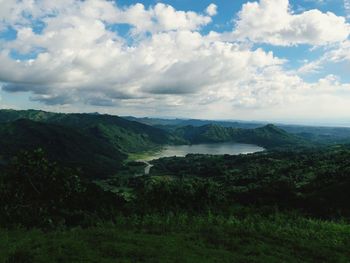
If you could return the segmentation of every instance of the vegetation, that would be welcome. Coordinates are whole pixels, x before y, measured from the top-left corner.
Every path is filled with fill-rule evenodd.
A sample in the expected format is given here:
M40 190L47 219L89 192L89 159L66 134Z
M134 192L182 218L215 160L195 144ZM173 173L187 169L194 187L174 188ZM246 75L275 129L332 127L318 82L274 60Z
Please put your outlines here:
M159 262L254 262L258 263L273 262L325 262L329 263L348 262L350 258L349 246L350 242L350 226L339 223L333 223L302 218L297 216L276 214L268 216L261 216L257 215L244 217L233 216L228 218L220 216L199 216L193 217L185 214L175 216L166 216L152 215L141 217L136 216L128 217L120 217L116 223L104 223L94 227L84 228L59 229L48 232L36 229L27 230L23 229L0 230L0 261L8 263L16 262L41 262L45 263L60 262Z
M17 225L22 225L28 227L40 227L49 228L62 225L83 225L96 218L108 218L114 210L122 206L123 200L118 196L104 191L92 183L82 178L78 170L63 167L55 163L49 161L45 156L43 151L39 149L31 153L27 152L21 153L18 157L14 158L7 168L7 172L0 177L0 225L9 227Z
M0 262L12 263L57 262L350 262L350 226L350 145L319 147L272 125L251 129L242 129L210 125L197 127L188 126L165 131L112 116L91 114L58 114L34 111L17 112L0 111L0 241ZM271 150L254 154L233 156L191 155L153 160L150 174L144 175L144 164L136 161L143 154L136 149L149 150L159 147L164 143L195 142L215 142L233 140L264 145ZM126 153L132 153L128 160Z
M350 217L350 206L348 202L350 195L347 190L350 186L350 148L345 146L339 146L324 149L297 151L261 153L236 156L218 156L188 155L184 158L176 157L158 159L153 161L154 166L152 170L152 175L166 175L177 180L192 180L197 179L214 181L218 186L219 191L226 199L228 203L236 202L247 205L263 205L276 206L286 209L296 209L318 217L337 217L341 216Z
M188 126L176 128L175 133L178 136L183 138L192 144L201 143L211 143L231 141L255 144L268 148L290 148L312 146L312 144L299 137L288 133L271 124L259 128L251 129L246 129L225 127L209 124L211 125L199 126L201 127Z
M197 127L209 125L214 125L224 127L241 128L248 129L252 129L264 126L263 123L254 122L232 121L216 121L210 120L188 119L170 119L150 118L146 117L142 118L138 118L130 116L122 117L129 120L140 122L149 125L164 128L171 127L175 127L192 126Z
M134 152L138 152L151 149L161 144L171 143L179 143L183 141L162 130L154 127L121 118L117 116L94 114L73 114L51 113L42 111L30 110L26 111L0 110L0 123L7 123L22 119L30 119L28 120L43 122L49 125L52 124L68 127L79 131L98 140L108 144L116 150L126 153Z
M297 136L309 141L319 144L320 143L325 144L346 143L350 143L350 128L346 127L336 127L314 126L293 125L283 124L276 124L277 127ZM262 127L267 124L260 122L232 121L219 121L209 120L187 119L170 119L148 118L138 118L127 116L126 119L136 121L166 130L171 131L177 128L188 126L198 127L203 126L212 125L224 127L244 129L253 129L257 128Z
M272 125L251 129L236 128L219 126L210 124L201 126L177 126L173 129L166 128L162 129L133 121L127 120L116 116L95 114L67 114L51 113L31 110L25 111L0 110L0 123L9 123L21 119L43 122L49 125L53 124L63 126L80 132L112 147L117 151L128 154L151 150L165 144L185 144L208 143L223 142L232 141L255 144L268 148L287 148L304 146L311 146L312 144L304 139L288 133Z
M16 121L0 125L0 159L4 165L14 156L23 150L33 150L40 147L44 150L50 159L69 167L80 167L85 176L90 177L103 177L114 173L119 170L126 155L113 147L107 143L100 140L86 133L64 126L37 122L21 119Z
M350 150L346 147L334 147L330 149L305 152L277 152L235 156L215 156L189 155L184 158L165 158L154 161L152 175L136 177L127 174L138 170L138 162L130 162L127 170L109 181L111 188L105 190L88 180L81 177L79 171L63 167L46 159L43 151L25 152L14 159L0 178L0 219L0 258L1 262L167 262L233 262L282 262L348 262L350 258L349 250L350 240L348 189L350 185L348 177ZM128 195L119 188L129 189Z

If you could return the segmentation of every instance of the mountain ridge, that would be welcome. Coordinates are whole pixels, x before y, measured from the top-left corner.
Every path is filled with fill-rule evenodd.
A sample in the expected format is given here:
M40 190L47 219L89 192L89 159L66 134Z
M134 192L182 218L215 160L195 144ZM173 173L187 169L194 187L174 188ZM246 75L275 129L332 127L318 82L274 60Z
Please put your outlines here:
M24 111L8 110L0 110L0 123L4 123L14 121L20 119L29 119L33 121L39 121L47 123L62 125L77 129L83 130L89 134L96 137L101 140L111 144L115 149L125 153L141 151L156 147L161 144L172 143L176 144L182 141L161 129L137 122L124 119L118 116L103 114L75 113L55 113L38 110L28 110Z
M65 126L34 121L27 119L19 119L12 122L8 122L0 125L0 151L3 161L7 161L21 151L32 151L39 148L43 149L51 160L61 163L70 167L78 167L82 168L85 175L95 177L101 177L112 174L120 168L122 160L126 158L125 154L115 149L108 144L100 141L86 133Z
M188 126L180 127L175 129L175 134L183 138L192 144L201 143L212 143L232 141L242 143L247 143L256 144L260 146L268 148L281 147L285 147L305 146L310 144L309 142L295 135L290 134L274 125L270 124L254 129L247 129L223 127L213 124L208 124L200 127Z
M175 144L187 144L233 142L255 144L269 150L279 148L283 149L299 147L312 146L309 142L295 135L290 134L274 125L270 124L254 129L248 129L228 127L223 127L216 124L208 124L197 127L189 125L180 127L173 127L166 130L133 121L127 120L117 116L96 114L78 113L65 114L33 110L24 111L6 110L0 110L0 155L7 160L21 150L32 150L36 148L43 148L53 160L57 160L69 166L75 166L83 168L87 173L95 177L112 175L118 172L129 154L138 153L160 148L164 145Z

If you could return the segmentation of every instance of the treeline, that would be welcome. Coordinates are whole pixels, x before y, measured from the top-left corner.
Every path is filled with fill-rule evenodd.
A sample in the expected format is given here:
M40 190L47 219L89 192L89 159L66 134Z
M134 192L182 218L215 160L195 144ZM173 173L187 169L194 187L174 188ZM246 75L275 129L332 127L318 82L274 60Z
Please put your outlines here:
M9 227L19 225L30 227L55 228L61 226L84 226L95 225L101 222L117 220L119 216L145 215L154 213L163 215L184 212L192 214L204 214L214 209L219 211L222 199L217 183L201 179L188 181L179 181L173 184L164 180L155 180L144 177L130 177L118 180L132 189L133 193L132 198L126 198L120 193L105 190L90 180L82 176L79 169L66 168L57 163L48 160L43 150L39 149L32 152L23 152L13 159L0 176L0 227Z
M99 220L108 220L112 214L120 213L123 206L123 199L117 195L104 191L99 187L81 176L81 171L77 169L67 168L53 162L48 161L43 150L39 149L32 152L23 152L14 158L0 177L0 225L4 227L20 225L28 227L42 227L46 228L55 227L62 225L72 226L77 225L95 224Z
M282 148L286 149L302 147L312 147L316 145L296 135L288 133L274 125L270 124L259 128L249 129L227 127L211 124L206 125L197 127L193 126L174 127L173 131L174 134L192 144L205 143L213 143L233 141L235 142L255 144L269 149Z
M172 182L201 179L212 181L218 188L228 204L238 203L243 205L266 206L275 206L286 210L295 209L309 215L326 218L350 217L350 194L348 190L350 186L350 148L342 145L329 148L314 150L260 153L256 154L235 156L218 156L188 155L184 158L164 158L153 161L152 174L165 175L173 178Z
M350 191L350 149L343 147L318 151L261 153L249 155L231 156L215 156L189 155L184 158L165 158L153 161L154 166L149 176L116 178L108 191L82 176L79 170L65 167L49 161L42 150L31 152L24 152L12 160L0 177L0 225L5 226L16 225L50 227L61 225L90 225L102 221L115 220L121 215L125 216L155 214L178 214L185 213L195 215L212 213L216 214L229 215L239 207L249 207L264 213L274 211L295 211L300 214L314 217L333 219L338 218L350 219ZM118 189L128 189L128 195L123 191Z

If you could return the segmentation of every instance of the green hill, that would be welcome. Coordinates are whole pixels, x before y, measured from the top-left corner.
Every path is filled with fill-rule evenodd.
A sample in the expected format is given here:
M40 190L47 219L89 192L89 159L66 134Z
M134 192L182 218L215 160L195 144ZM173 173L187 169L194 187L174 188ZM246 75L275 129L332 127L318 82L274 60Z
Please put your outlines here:
M71 114L55 113L33 110L22 111L8 110L0 110L0 122L9 122L20 119L29 119L35 121L39 121L47 123L62 125L83 131L99 140L109 144L117 150L127 153L144 151L158 146L162 144L172 144L182 142L177 138L164 130L133 121L126 120L117 116L94 114Z
M47 112L39 110L21 110L5 109L1 109L0 112L0 123L9 122L10 122L21 119L28 119L34 121L39 121L44 122L46 121L57 114L58 113Z
M312 146L312 144L304 139L293 134L291 134L282 129L281 129L274 125L268 124L266 126L254 129L249 130L245 130L239 129L233 132L233 136L234 140L241 142L247 143L251 143L266 147L266 148L285 147L301 147Z
M232 137L230 131L232 130L216 125L209 124L211 125L206 125L198 127L192 126L186 126L178 128L175 130L175 134L180 137L184 138L187 141L192 144L203 143L210 143L223 142L232 140Z
M243 143L247 143L256 144L267 148L278 147L295 147L303 145L304 146L310 145L310 143L295 135L287 133L287 132L271 124L259 128L251 129L246 129L223 127L216 125L210 124L198 127L190 126L182 127L175 129L174 133L178 136L183 138L190 143L194 144L199 143L212 143L232 141Z
M8 110L0 110L0 122L9 122L20 119L27 119L66 126L83 131L91 136L112 146L115 150L127 153L134 153L148 150L166 144L183 144L212 143L232 141L246 143L256 144L267 148L278 147L297 147L310 145L310 143L304 139L277 127L271 124L262 127L250 129L246 128L226 127L215 124L208 124L200 126L193 125L181 126L173 126L172 128L162 129L132 120L137 118L129 118L129 120L117 116L96 114L71 114L55 113L33 110L22 111Z
M291 124L285 124L279 123L275 125L289 133L294 134L309 141L319 144L327 145L332 144L339 144L348 143L350 140L350 127L315 126ZM239 128L244 129L254 129L266 125L266 122L252 121L228 121L212 120L190 119L171 119L151 118L147 117L141 118L126 116L125 119L136 121L166 130L170 131L183 126L191 126L198 127L211 124L223 127Z
M8 110L0 110L0 153L5 160L14 155L20 150L29 150L40 147L47 151L52 160L56 160L70 166L82 167L89 174L95 176L113 175L129 153L138 153L159 147L168 144L190 144L226 142L230 141L255 144L269 149L274 148L297 147L311 145L307 141L289 133L273 125L269 125L253 129L247 129L228 127L210 124L202 126L184 126L168 130L162 129L122 118L117 116L96 114L71 114L55 113L33 110L22 111Z
M121 152L117 150L107 143L97 139L85 132L60 125L43 123L24 119L20 119L12 122L4 123L0 124L0 154L3 162L15 155L22 150L33 150L41 147L48 155L50 159L71 167L81 167L86 175L97 177L109 175L114 173L121 167L121 162L126 156Z
M123 116L124 119L135 121L149 125L166 129L169 128L165 126L173 127L192 126L198 127L207 125L211 124L226 127L238 128L251 129L263 126L264 124L263 122L235 121L204 120L198 119L168 119L154 118L144 117L139 118L131 116Z
M129 121L119 117L110 115L75 114L57 114L47 120L46 122L64 125L84 130L93 136L102 140L110 144L115 148L126 153L144 151L158 146L162 144L173 143L177 141L175 137L163 130L147 125L132 121Z

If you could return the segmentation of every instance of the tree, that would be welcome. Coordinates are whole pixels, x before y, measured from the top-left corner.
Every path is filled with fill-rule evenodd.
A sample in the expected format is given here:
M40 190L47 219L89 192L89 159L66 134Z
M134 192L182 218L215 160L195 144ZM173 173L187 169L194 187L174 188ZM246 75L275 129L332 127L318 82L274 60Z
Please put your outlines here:
M75 205L75 201L79 195L83 193L86 189L85 184L81 181L78 170L62 167L56 163L48 161L43 150L38 149L32 152L23 152L12 160L2 181L0 195L3 203L0 209L4 219L9 222L20 222L26 225L42 225L55 224L64 219L63 214Z

